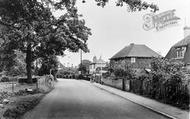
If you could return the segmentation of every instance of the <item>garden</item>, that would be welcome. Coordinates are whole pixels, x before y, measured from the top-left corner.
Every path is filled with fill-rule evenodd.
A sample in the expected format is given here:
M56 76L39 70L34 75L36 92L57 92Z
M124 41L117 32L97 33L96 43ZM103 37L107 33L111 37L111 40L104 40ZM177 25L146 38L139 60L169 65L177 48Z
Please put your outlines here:
M0 79L0 118L17 118L21 117L24 113L33 108L38 104L45 94L51 91L54 87L53 76L45 75L47 76L35 77L32 79L37 82L35 82L31 84L26 83L26 79L28 78L20 77L15 77L13 78L6 76L6 78L2 77Z
M131 66L127 65L118 66L117 68L111 70L111 71L110 75L106 74L104 74L104 78L103 80L104 84L124 90L156 100L161 102L164 103L178 107L185 110L189 110L189 103L190 95L189 91L190 87L190 76L188 72L189 71L186 71L184 66L181 62L171 61L164 59L158 58L154 58L151 63L151 65L150 69L140 69L142 70L136 69L134 70ZM127 83L128 84L130 88L127 87Z

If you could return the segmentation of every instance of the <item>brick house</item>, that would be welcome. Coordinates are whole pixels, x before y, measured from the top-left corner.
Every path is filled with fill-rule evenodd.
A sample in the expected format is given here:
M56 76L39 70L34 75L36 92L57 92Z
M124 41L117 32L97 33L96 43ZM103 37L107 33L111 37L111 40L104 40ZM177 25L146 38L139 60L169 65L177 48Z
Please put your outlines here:
M145 45L140 44L136 44L132 43L130 45L125 47L117 53L112 57L110 59L110 67L113 69L121 65L123 65L127 64L131 66L135 69L139 69L148 68L150 67L150 63L153 57L160 57L160 55Z
M190 27L184 27L184 38L172 46L169 51L165 57L165 58L177 61L179 61L183 62L186 67L186 68L190 70Z

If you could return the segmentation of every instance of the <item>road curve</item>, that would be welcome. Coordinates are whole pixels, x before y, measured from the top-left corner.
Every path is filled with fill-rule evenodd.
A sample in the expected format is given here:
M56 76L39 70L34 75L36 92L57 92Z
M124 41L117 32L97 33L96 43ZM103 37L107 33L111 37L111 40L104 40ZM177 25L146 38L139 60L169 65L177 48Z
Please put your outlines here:
M37 106L32 110L24 115L22 118L25 119L167 119L167 118L154 112L147 109L139 105L133 103L129 101L110 93L93 86L93 85L80 80L59 79L58 83L56 84L55 89L44 97L38 106Z

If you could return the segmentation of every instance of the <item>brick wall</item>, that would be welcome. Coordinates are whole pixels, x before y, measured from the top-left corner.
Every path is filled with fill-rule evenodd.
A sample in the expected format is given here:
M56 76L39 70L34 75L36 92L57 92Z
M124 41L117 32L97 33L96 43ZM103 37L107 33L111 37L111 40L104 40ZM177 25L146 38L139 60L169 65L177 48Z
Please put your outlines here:
M123 67L127 64L133 67L134 68L149 68L150 67L151 59L152 58L136 58L136 62L135 63L131 63L131 58L122 58L124 59L110 60L110 64L111 68L115 69L115 68L119 67Z

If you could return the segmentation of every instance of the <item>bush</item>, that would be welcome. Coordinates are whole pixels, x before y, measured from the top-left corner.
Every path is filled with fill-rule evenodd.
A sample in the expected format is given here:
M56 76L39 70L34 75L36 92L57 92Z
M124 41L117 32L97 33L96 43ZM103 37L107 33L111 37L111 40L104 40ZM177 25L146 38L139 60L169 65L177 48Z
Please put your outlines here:
M185 75L182 69L182 64L179 62L173 62L162 59L154 59L151 64L151 71L148 75L146 74L142 75L135 79L131 80L131 91L135 93L144 95L149 97L160 101L166 103L179 107L183 109L189 109L189 99L190 97L188 93L188 83L186 83L188 79L185 78Z
M5 76L3 77L2 77L0 81L3 82L9 82L10 81L9 77Z
M28 78L23 77L19 77L21 78L18 78L18 83L22 84L25 83L29 83L27 79ZM37 83L37 78L32 78L32 83Z

